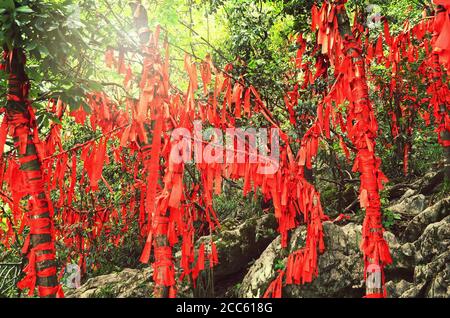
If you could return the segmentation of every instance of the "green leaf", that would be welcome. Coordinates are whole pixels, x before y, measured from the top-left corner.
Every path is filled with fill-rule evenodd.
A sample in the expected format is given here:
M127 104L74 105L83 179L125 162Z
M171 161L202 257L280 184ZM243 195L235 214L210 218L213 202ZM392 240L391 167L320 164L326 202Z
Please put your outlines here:
M43 45L38 44L37 47L37 48L41 54L47 55L51 54L50 53L47 47Z
M4 231L8 231L8 227L7 218L1 218L0 226L0 230L1 229Z
M13 0L0 0L0 8L2 9L11 10L11 11L15 9L15 5Z
M36 42L32 42L30 41L26 43L25 46L26 50L31 51L35 49L36 49L37 45L37 43Z
M83 100L81 102L81 106L82 106L84 111L89 114L91 113L91 109L89 105Z
M103 85L101 83L94 81L88 81L87 83L89 87L90 88L95 91L102 91L103 89Z
M49 120L47 121L52 121L54 123L59 124L61 125L62 123L59 118L54 115L54 114L46 112L43 112L43 116L41 117L45 117L43 118Z
M16 12L23 13L32 13L34 12L30 7L26 6L20 6L22 7L18 7L16 10Z

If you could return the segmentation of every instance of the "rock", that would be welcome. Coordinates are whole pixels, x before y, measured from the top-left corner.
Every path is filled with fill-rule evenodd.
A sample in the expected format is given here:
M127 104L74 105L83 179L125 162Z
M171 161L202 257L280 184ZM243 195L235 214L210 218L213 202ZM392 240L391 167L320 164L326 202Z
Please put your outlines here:
M351 223L341 227L331 222L324 222L324 229L326 251L319 257L319 275L312 283L305 285L291 285L283 288L283 297L358 297L363 295L362 285L363 269L362 255L359 249L359 245L361 238L361 226ZM268 247L250 269L242 282L238 292L239 297L257 297L262 295L270 283L276 276L276 269L286 257L280 247L280 238L278 237ZM292 236L289 251L293 251L301 247L305 233L304 227L295 230Z
M425 194L425 195L433 193L438 187L440 185L443 183L445 176L445 171L446 170L442 169L441 170L428 172L423 177L419 179L414 183L413 182L412 186L416 186L416 185L420 187L420 193Z
M278 225L273 214L266 214L261 217L257 217L251 218L234 228L227 230L220 231L217 235L214 235L214 240L216 244L218 252L219 264L214 269L214 279L218 281L246 269L249 263L259 256L273 240L277 235L276 229ZM198 241L209 240L209 237L202 238Z
M447 251L436 258L431 262L424 265L416 266L414 274L415 278L415 284L419 284L424 285L425 289L420 296L430 298L448 298L450 294L450 251Z
M394 206L412 217L405 227L404 234L398 237L391 232L385 231L384 236L390 247L393 263L386 267L386 286L389 297L450 297L450 218L449 211L450 197L441 200L429 207L425 208L428 198L408 190ZM225 295L243 297L261 297L271 282L276 278L278 270L284 268L288 253L303 247L307 230L304 225L291 232L290 243L287 249L281 249L280 238L276 232L277 223L272 213L247 219L241 223L230 220L224 224L223 229L213 236L219 252L219 264L214 269L214 281L217 295ZM341 226L331 222L324 222L323 226L326 250L318 259L319 276L307 285L291 285L283 287L283 297L362 297L364 293L363 268L362 254L359 247L361 239L361 225L351 223ZM151 297L153 290L151 267L143 269L126 269L121 272L96 277L89 280L79 289L66 291L67 297ZM191 297L198 294L186 285L179 286L178 297ZM197 243L209 241L211 237L201 237ZM217 292L217 286L225 290Z
M342 227L330 222L323 223L325 239L326 251L319 258L319 276L309 284L303 285L291 285L286 287L285 296L294 298L327 297L363 297L363 269L362 254L359 247L361 240L361 226L353 223L350 223Z
M426 283L424 282L425 283L416 284L412 284L412 287L405 292L400 295L399 298L416 298L421 297L422 292L424 287Z
M88 279L86 283L82 285L79 289L65 289L65 297L68 298L152 298L154 288L153 277L153 270L151 266L141 269L130 269L128 268L118 272L98 276ZM192 297L192 292L189 286L185 285L178 286L177 296L185 298L188 297Z
M415 284L423 284L425 289L422 296L425 297L449 297L450 293L450 218L450 214L441 221L428 225L424 232L414 244L417 250L416 257L416 266L414 272L414 280Z
M409 242L403 242L390 232L385 231L384 236L389 245L394 263L386 267L386 286L389 297L450 297L450 215L448 215L448 197L426 209L413 218L408 235ZM363 268L362 257L359 247L361 239L361 226L351 223L341 227L331 222L323 223L326 248L324 254L319 257L319 275L312 283L304 285L291 285L283 287L283 296L300 298L309 297L360 297L364 296ZM238 290L238 297L260 297L277 274L276 270L285 263L287 251L283 251L280 247L280 238L278 237L268 247L251 267L245 276ZM292 235L288 251L292 252L301 246L305 236L305 228L295 229ZM416 226L412 232L412 223Z
M388 208L390 211L404 215L413 217L419 214L425 209L426 205L426 197L422 194L414 194L416 191L409 189L399 200L396 204L389 207Z
M262 296L270 283L276 277L276 271L274 270L276 266L276 262L281 250L280 237L277 237L265 250L258 259L251 267L244 278L237 292L238 292L239 297L250 298L254 297L258 298Z
M214 269L214 278L215 282L225 279L227 276L232 275L246 269L249 262L258 257L267 246L276 236L276 229L277 225L276 220L273 214L266 214L248 219L244 223L231 225L229 229L220 232L213 237L218 249L219 264ZM66 291L66 298L89 298L93 297L98 298L134 298L138 297L140 298L151 297L153 290L153 282L152 277L153 271L151 267L147 267L144 269L124 269L123 271L95 277L90 279L78 289ZM178 290L178 296L183 297L192 297L192 291L189 286L183 286L182 290ZM209 242L210 236L198 238L197 246L202 242ZM180 252L176 252L175 259L180 259Z
M429 262L431 261L441 254L449 250L450 236L450 214L442 220L438 222L430 224L426 227L423 233L420 237L414 244L418 252L416 255L416 262L419 264Z
M402 279L398 282L390 281L385 284L387 290L387 294L388 294L390 298L397 298L399 297L407 291L414 287L414 284Z
M402 201L406 199L411 197L416 194L416 191L413 189L408 189L402 196L399 200L400 201Z
M415 247L411 245L401 244L393 233L386 231L384 234L384 238L389 246L391 255L393 262L386 267L387 276L396 276L396 272L401 271L404 273L407 272L412 272L414 268L415 257L415 253L414 251Z
M399 297L403 298L416 297L440 297L445 298L449 297L450 293L450 216L446 216L443 220L428 225L418 239L412 243L406 243L401 246L390 245L393 256L394 264L389 267L394 280L387 283L386 286L390 297ZM406 270L412 270L412 276L409 282L402 280L398 281L395 276L396 273L400 276ZM403 271L400 265L402 257L407 257L407 261ZM411 255L414 257L411 262Z
M142 298L151 297L153 290L152 273L153 271L150 266L144 269L124 269L123 271L95 277L90 279L78 289L65 290L66 298Z
M437 222L449 214L450 208L450 197L439 201L435 204L427 208L422 212L415 216L407 225L402 238L408 242L412 242L418 239L421 234L427 226L432 223Z

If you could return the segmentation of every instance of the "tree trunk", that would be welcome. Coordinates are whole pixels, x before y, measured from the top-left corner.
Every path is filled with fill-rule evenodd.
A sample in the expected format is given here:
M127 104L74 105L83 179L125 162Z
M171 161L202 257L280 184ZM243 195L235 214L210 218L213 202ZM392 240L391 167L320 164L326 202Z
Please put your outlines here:
M378 171L377 163L379 159L375 155L375 145L376 131L370 130L370 116L375 119L370 101L365 70L365 62L361 53L361 49L352 33L347 13L343 2L338 7L337 17L339 32L344 42L344 53L350 61L356 75L351 79L350 86L354 101L347 111L354 112L355 117L354 122L358 131L350 139L357 149L357 155L361 184L361 193L360 197L361 205L367 209L364 221L361 247L364 255L366 284L366 297L385 297L383 282L384 278L383 266L391 262L388 246L383 237L383 232L381 208L377 175ZM368 144L373 145L370 150Z
M28 198L28 216L30 231L29 241L30 245L25 244L23 252L28 255L29 260L27 276L22 283L22 287L28 287L34 291L34 284L29 282L35 279L40 297L55 297L59 288L56 273L54 235L52 217L50 210L51 203L45 194L41 163L37 154L35 134L37 134L33 116L28 108L31 107L28 97L29 81L24 69L26 59L22 50L15 49L7 54L6 69L9 75L8 82L6 113L8 121L8 126L13 137L18 154Z
M161 298L169 297L169 290L168 273L173 270L172 249L169 243L168 236L168 210L162 212L155 209L155 207L149 205L156 205L156 202L150 202L147 198L146 203L146 208L148 212L157 210L149 221L149 231L154 232L154 243L153 241L155 258L154 265L154 276L155 284L154 297ZM150 32L148 26L148 16L145 8L140 1L129 2L133 13L135 28L138 33L141 47L144 47L149 44L150 36ZM155 142L151 142L154 145L148 144L142 146L143 151L144 163L147 168L151 168L151 149L155 146ZM146 169L147 177L147 182L146 187L151 187L155 180L150 180L150 170ZM152 122L153 129L146 127L148 131L153 130L154 133L157 122ZM154 134L151 138L162 138L159 134ZM157 147L161 147L157 142ZM148 197L149 191L146 192Z

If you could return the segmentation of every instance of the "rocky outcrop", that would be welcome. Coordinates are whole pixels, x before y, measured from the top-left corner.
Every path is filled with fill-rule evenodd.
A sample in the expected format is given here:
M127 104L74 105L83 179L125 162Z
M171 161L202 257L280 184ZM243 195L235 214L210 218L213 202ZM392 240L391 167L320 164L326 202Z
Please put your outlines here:
M409 189L400 199L397 204L390 206L389 208L392 212L397 213L403 215L414 217L420 213L425 209L426 205L426 197L422 194L415 194L415 190Z
M442 220L428 225L421 236L414 243L405 243L402 247L402 249L414 250L414 264L411 268L413 275L412 280L409 282L403 280L397 281L391 281L387 284L387 288L391 297L443 297L448 298L450 295L450 217L449 215Z
M238 297L254 297L258 298L262 295L276 275L276 271L277 261L280 254L280 236L270 244L257 260L250 268L243 280L241 286L240 284L237 291Z
M450 220L448 204L450 198L446 198L439 201L427 208L421 204L426 200L416 193L410 193L394 204L398 207L412 206L416 207L414 211L408 210L412 218L408 223L404 239L397 238L393 233L385 232L385 238L389 244L394 263L386 268L386 286L390 297L450 297ZM340 226L326 221L323 225L326 247L326 251L319 257L319 275L312 283L304 285L288 285L283 288L283 297L362 297L364 293L363 270L362 257L359 247L361 239L361 226L351 223L344 226ZM284 252L280 247L279 237L272 242L257 261L252 265L243 280L238 291L238 297L259 297L264 293L270 283L276 276L276 270L284 266L287 253L299 248L304 240L305 228L294 231L289 248Z
M217 284L246 269L249 263L259 256L277 235L276 230L277 224L273 214L265 214L262 216L256 216L247 220L240 224L229 220L223 223L223 230L213 237L218 250L219 264L214 267L214 279ZM65 289L66 297L71 298L99 298L103 297L132 298L151 297L153 291L152 270L150 266L144 269L124 269L123 271L95 277L90 279L78 289ZM178 289L178 297L192 297L192 290L187 286ZM197 245L204 241L209 243L210 237L203 237L198 240ZM179 251L174 259L180 259ZM230 280L230 284L234 284L235 280Z
M326 249L319 259L319 275L312 283L305 285L294 285L286 286L283 290L283 296L288 297L353 297L362 295L362 281L363 267L361 262L354 262L361 259L361 253L358 246L361 236L361 226L352 223L341 227L331 222L323 223ZM270 283L276 277L276 270L283 266L286 260L287 252L282 250L280 246L280 238L278 237L268 247L250 269L244 279L238 291L238 297L258 297L262 295ZM301 247L305 234L305 228L299 228L293 233L288 251L291 252Z
M427 208L418 214L408 223L405 231L403 235L403 239L407 241L412 242L418 239L421 234L428 225L440 220L449 214L450 208L450 197L439 201L437 203Z
M402 215L401 233L397 235L387 231L384 236L390 247L393 263L386 267L386 286L389 297L450 297L450 232L449 197L432 202L431 198L422 194L423 189L430 189L437 179L436 175L430 174L426 182L419 183L399 197L388 209ZM284 268L288 254L302 247L305 240L306 230L303 225L291 233L290 243L287 249L281 249L279 236L276 231L277 224L273 214L265 214L239 222L232 218L223 222L221 230L213 236L219 252L219 263L214 269L215 296L261 297L280 269ZM283 287L283 296L299 298L314 297L362 297L364 293L363 268L362 255L359 247L361 240L361 225L353 223L343 225L325 221L323 225L326 249L319 259L319 275L313 282L305 285L291 285ZM67 290L66 297L151 297L153 288L151 267L143 269L126 269L121 272L96 277L89 280L78 290ZM191 289L186 283L177 290L180 297L206 296ZM209 242L210 237L203 237L196 243Z
M218 251L219 264L214 269L214 277L216 281L220 281L230 275L240 272L248 266L248 263L259 257L260 255L273 240L277 235L276 229L277 223L273 214L266 214L261 217L256 217L248 219L247 221L228 230L220 231L214 238Z
M450 297L450 214L442 220L431 224L426 227L423 233L420 237L414 244L416 248L416 265L414 271L414 283L424 285L419 296L430 297ZM402 294L402 297L406 297L407 295Z
M143 269L125 269L121 272L98 276L90 279L78 289L73 289L65 290L66 297L69 298L143 298L150 297L153 291L152 272L151 267Z

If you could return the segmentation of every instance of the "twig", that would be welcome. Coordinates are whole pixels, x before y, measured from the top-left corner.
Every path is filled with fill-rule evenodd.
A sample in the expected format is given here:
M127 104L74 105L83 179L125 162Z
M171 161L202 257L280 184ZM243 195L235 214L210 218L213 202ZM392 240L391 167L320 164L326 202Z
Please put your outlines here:
M229 63L228 59L224 56L222 52L214 46L206 39L197 32L190 26L184 22L179 19L180 24L181 24L188 29L197 36L206 44L215 52L226 62Z
M359 197L357 197L350 205L345 208L343 212L345 213L350 211L359 201Z

